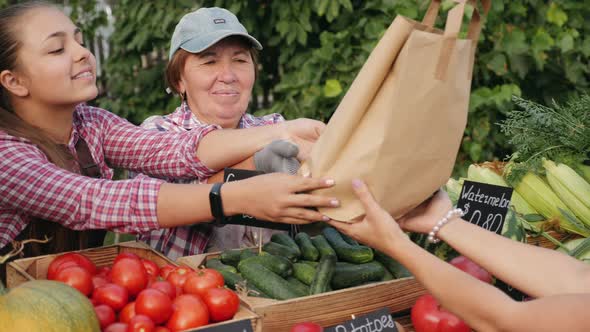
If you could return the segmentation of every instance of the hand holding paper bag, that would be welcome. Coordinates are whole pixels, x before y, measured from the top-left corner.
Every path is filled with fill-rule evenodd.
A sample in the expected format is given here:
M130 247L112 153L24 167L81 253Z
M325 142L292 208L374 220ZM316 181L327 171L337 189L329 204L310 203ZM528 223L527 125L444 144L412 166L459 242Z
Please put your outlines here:
M474 56L481 25L479 11L474 9L466 40L458 38L466 3L461 0L449 13L444 32L433 27L441 2L433 0L422 23L398 15L374 49L344 97L321 136L312 149L310 157L301 168L300 173L310 172L314 177L331 176L337 181L335 187L314 191L317 195L337 197L341 200L341 207L320 210L334 220L349 221L365 214L363 208L352 191L350 184L353 178L363 179L369 186L378 203L395 217L400 217L429 197L450 177L466 124ZM489 10L490 0L482 0L484 11Z

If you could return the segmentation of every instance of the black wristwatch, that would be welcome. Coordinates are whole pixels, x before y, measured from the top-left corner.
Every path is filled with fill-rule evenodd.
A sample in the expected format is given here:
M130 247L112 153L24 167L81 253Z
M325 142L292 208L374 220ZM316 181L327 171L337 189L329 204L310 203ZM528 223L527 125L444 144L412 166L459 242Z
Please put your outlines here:
M214 218L215 225L220 226L224 225L225 217L223 209L223 205L221 196L220 191L223 183L215 183L212 187L209 194L209 199L211 212Z

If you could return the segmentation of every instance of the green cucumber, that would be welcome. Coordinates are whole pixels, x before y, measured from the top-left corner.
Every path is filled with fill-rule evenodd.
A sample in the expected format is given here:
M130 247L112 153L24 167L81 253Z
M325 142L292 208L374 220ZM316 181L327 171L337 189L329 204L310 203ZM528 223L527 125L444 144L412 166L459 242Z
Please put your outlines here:
M310 295L323 293L329 291L329 287L335 270L336 264L336 257L332 255L326 255L320 259L320 261L310 287Z
M299 232L295 237L296 244L298 244L302 254L302 258L306 260L313 261L318 261L320 256L317 248L313 244L308 234L303 232Z
M206 267L218 270L225 270L234 273L238 273L237 269L233 266L222 263L220 259L216 258L211 258L206 261L205 264Z
M375 249L375 260L383 264L388 271L393 275L395 279L403 278L412 276L411 272L410 272L402 265L398 262L392 258L381 252Z
M358 245L354 246L346 242L338 231L335 228L327 227L322 230L324 236L336 253L339 259L348 262L358 264L366 263L372 261L374 257L372 249L366 246Z
M344 241L353 246L356 246L361 245L358 242L347 235L342 233L340 233Z
M300 255L300 252L295 250L291 247L280 244L273 242L269 242L263 245L262 249L267 252L274 255L286 257L293 262L297 261Z
M274 233L271 237L270 241L276 243L290 247L296 252L297 252L297 257L301 257L301 252L299 247L295 241L287 234L285 233Z
M260 264L264 266L275 273L279 274L280 276L285 277L292 275L293 269L291 262L287 259L283 257L276 256L269 254L264 254L266 255L252 256L240 261L238 265L238 269L241 269L241 265L246 264L253 262Z
M299 262L299 263L303 263L311 266L314 268L318 268L317 267L319 263L320 262L314 261L302 260L300 261Z
M232 266L237 267L238 262L239 263L242 250L238 249L231 249L229 250L225 250L221 252L220 257L221 262L227 265L231 265Z
M255 292L257 293L249 293L249 295L260 297L269 298L269 296L265 294L250 283L247 283L239 274L235 273L225 270L216 270L221 273L224 279L224 283L231 289L237 291L237 286L239 283L242 287L246 287L246 288Z
M320 256L320 258L325 256L330 255L336 256L336 252L334 250L330 245L323 235L320 234L311 238L312 242L319 252Z
M361 264L354 264L342 262L337 262L335 270L331 282L332 289L339 289L357 286L372 281L380 281L385 274L385 270L382 264L376 262L372 262Z
M286 280L262 265L255 262L245 264L240 264L239 269L243 278L247 280L247 282L259 289L265 294L269 295L272 299L284 300L299 297L300 295L298 291Z
M292 288L297 289L298 292L302 294L301 296L306 296L310 294L309 291L309 286L303 283L296 278L292 276L285 279L294 287Z
M251 249L245 249L241 251L240 256L240 261L241 261L249 257L255 256L257 255L255 251ZM236 266L237 268L237 265Z
M316 272L316 268L310 266L310 265L302 263L294 263L293 266L293 276L299 280L300 281L307 285L311 285L313 279Z
M372 262L378 263L382 265L385 272L384 276L383 277L380 281L385 281L394 280L395 278L391 272L380 262L376 260L375 260Z

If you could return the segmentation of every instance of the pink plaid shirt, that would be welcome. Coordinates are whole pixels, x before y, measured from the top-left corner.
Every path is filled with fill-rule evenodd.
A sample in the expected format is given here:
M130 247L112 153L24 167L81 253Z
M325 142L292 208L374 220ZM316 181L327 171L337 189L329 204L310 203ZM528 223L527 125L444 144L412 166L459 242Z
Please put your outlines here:
M221 246L223 233L229 233L235 236L257 228L238 225L228 225L218 229L209 224L199 224L195 225L155 230L141 235L137 238L151 245L154 249L163 253L172 259L184 256L202 253L214 242ZM163 116L153 116L145 120L142 124L143 128L160 131L189 132L196 130L202 130L210 125L201 123L191 111L187 103L183 102L173 113ZM238 128L245 128L268 125L284 121L283 117L278 114L272 114L261 117L256 117L245 113L238 124ZM182 183L200 183L205 182L212 175L204 174L191 179L171 178L166 178L167 182ZM272 231L264 230L262 237L266 238L265 234L272 234ZM225 241L231 244L232 241Z
M167 176L183 178L206 177L215 173L196 158L195 153L199 140L218 126L202 126L189 132L179 133L156 133L140 128L105 110L80 104L74 114L73 128L70 140L67 146L71 153L76 155L75 145L79 137L83 137L102 175L102 179L90 178L61 169L49 161L41 150L29 141L0 132L0 249L8 244L25 228L32 218L40 218L57 222L73 230L106 229L129 233L141 233L159 228L156 212L157 196L162 180L142 176L131 180L111 181L114 167L124 168L155 176Z

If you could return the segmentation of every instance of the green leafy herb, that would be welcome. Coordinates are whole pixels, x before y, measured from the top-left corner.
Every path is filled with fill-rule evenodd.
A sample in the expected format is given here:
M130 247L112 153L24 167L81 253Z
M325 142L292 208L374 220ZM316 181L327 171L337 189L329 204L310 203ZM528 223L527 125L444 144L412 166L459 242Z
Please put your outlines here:
M512 183L516 181L528 171L542 173L541 159L545 158L570 165L577 165L587 158L590 151L590 95L585 95L572 99L566 105L560 105L554 102L551 107L544 106L534 102L517 97L513 97L513 101L520 108L508 112L506 120L500 124L502 131L510 138L509 142L515 146L515 152L511 159L515 164L511 167L508 181Z

